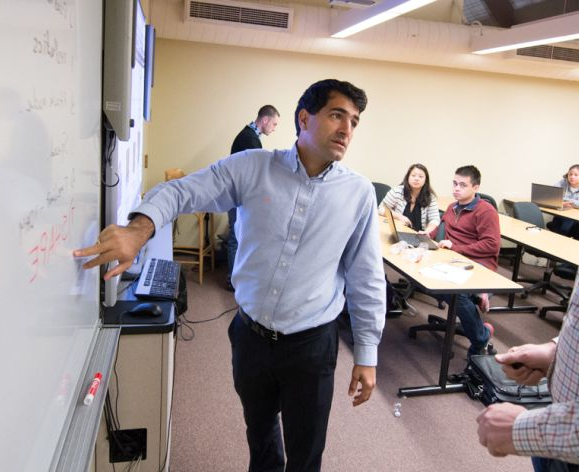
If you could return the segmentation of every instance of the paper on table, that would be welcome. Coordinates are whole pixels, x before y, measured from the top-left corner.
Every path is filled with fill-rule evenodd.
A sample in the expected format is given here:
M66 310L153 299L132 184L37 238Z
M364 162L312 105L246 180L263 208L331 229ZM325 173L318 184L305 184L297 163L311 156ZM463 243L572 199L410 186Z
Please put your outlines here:
M431 266L420 269L420 273L425 276L439 280L448 281L457 284L464 284L472 275L472 271L466 270L462 267L453 266L446 263L438 263Z

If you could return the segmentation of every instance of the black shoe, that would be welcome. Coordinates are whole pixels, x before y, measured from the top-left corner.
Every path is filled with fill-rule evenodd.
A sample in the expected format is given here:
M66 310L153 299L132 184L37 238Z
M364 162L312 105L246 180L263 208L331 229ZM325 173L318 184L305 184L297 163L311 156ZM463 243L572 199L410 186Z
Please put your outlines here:
M467 360L470 360L470 357L474 355L493 355L497 354L497 350L492 343L488 342L487 345L478 349L469 349L467 353Z

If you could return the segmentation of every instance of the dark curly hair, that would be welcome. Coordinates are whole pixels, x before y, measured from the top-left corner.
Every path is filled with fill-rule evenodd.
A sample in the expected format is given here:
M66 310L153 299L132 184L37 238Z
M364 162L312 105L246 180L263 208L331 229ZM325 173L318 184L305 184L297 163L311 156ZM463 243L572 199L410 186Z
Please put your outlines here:
M364 91L345 81L341 81L334 79L326 79L313 84L302 94L295 111L295 117L296 135L299 136L300 130L298 115L303 108L310 114L316 114L326 105L332 92L337 92L351 99L361 114L365 110L367 103L367 97Z

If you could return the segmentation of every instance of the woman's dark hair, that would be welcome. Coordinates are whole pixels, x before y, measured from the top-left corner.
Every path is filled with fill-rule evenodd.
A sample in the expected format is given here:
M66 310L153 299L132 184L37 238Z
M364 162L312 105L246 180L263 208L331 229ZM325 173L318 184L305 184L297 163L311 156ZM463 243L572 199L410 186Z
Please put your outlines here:
M575 169L579 170L579 164L573 164L563 176L563 178L567 181L569 172L573 169Z
M326 105L332 92L337 92L351 99L354 104L361 114L365 110L367 103L367 98L365 92L348 82L334 79L326 79L312 84L303 94L299 101L295 111L295 117L296 135L299 136L300 132L299 120L298 116L301 109L305 109L309 114L316 114Z
M429 207L427 206L430 205L432 198L436 197L436 194L430 185L430 180L427 168L421 164L417 163L410 166L402 182L404 198L407 202L411 202L411 189L408 180L411 173L414 169L418 169L425 173L425 182L419 194L415 203L421 208Z

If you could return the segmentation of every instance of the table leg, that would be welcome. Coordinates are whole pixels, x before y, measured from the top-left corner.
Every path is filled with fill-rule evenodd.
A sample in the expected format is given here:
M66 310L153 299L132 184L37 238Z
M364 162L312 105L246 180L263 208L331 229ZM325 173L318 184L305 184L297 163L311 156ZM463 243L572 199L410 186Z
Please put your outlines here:
M494 313L501 312L535 312L539 309L537 306L529 305L522 305L516 306L514 305L515 297L515 293L509 293L508 306L501 306L491 307L489 311ZM515 260L513 270L512 280L516 282L518 278L522 256L522 246L517 243Z
M462 392L465 390L464 385L460 383L456 384L447 384L449 362L450 362L452 348L456 325L456 314L457 294L453 294L449 303L445 334L444 338L442 355L438 385L415 387L400 388L398 392L398 396L403 396L410 397L415 396Z

